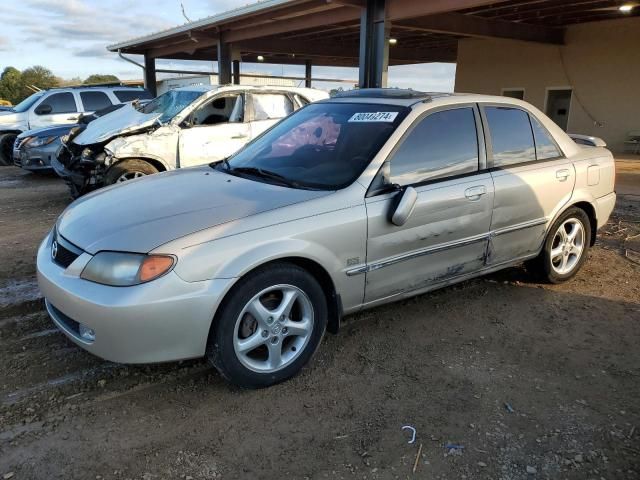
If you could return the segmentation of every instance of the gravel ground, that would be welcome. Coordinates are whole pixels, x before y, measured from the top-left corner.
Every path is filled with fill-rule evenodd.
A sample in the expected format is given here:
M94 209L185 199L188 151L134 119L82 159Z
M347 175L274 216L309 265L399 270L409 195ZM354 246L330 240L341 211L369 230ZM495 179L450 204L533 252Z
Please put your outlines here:
M0 169L0 458L0 479L144 479L290 478L563 479L640 479L640 263L640 160L618 164L618 205L583 270L569 283L557 286L536 284L521 267L346 318L339 336L327 335L313 364L294 380L263 391L244 391L228 385L201 360L148 366L124 366L103 361L79 349L54 329L46 314L34 278L35 247L68 202L65 186L54 177L39 177L8 166ZM406 424L416 429L415 443L409 444L411 433Z

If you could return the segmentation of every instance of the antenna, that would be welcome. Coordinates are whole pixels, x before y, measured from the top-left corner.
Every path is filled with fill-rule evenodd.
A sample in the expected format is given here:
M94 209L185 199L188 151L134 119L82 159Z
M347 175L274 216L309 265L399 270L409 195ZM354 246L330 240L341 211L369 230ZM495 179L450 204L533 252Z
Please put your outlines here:
M192 22L186 14L184 5L182 0L180 0L180 3L182 14L189 24L190 23Z

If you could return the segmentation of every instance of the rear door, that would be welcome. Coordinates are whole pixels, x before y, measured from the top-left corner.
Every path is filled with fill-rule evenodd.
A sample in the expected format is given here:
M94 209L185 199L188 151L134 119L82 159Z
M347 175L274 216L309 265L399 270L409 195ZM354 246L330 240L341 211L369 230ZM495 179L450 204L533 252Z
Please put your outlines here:
M55 124L65 124L76 123L80 116L80 110L76 100L75 96L71 91L65 92L54 92L42 98L32 109L29 114L30 129L34 129L49 126Z
M416 207L404 226L393 225L389 219L399 193L392 192L370 195L366 200L368 219L367 263L365 303L372 302L407 292L417 291L453 278L482 269L484 263L493 205L493 187L491 176L486 170L486 158L477 105L457 105L430 112L417 120L398 145L383 168L391 184L414 187L418 194Z
M251 139L255 138L281 119L291 114L294 110L294 103L287 93L280 92L262 92L258 93L249 93L248 114L250 116L251 134Z
M112 106L113 104L109 97L105 92L97 90L87 90L85 91L80 91L79 94L82 105L83 111L86 113L92 113L103 109Z
M564 156L552 137L534 116L522 109L516 107L496 104L486 104L481 107L487 134L486 139L489 165L495 188L494 210L491 228L491 236L487 260L490 266L536 255L542 246L548 224L556 214L570 199L575 181L574 167Z

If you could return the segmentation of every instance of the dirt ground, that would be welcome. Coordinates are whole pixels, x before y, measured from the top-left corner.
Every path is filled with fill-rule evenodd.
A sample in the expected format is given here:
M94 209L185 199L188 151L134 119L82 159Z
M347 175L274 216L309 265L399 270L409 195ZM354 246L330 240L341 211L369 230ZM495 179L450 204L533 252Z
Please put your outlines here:
M584 268L572 282L557 286L536 284L521 267L346 318L339 336L327 335L313 364L294 380L263 391L246 391L230 386L202 361L131 367L105 362L81 350L56 331L46 314L33 276L36 246L69 201L63 184L54 177L39 177L11 167L0 168L0 479L167 479L270 478L579 479L640 479L640 257L640 185L640 159L618 162L618 205ZM416 428L416 443L407 443L411 436L406 424Z

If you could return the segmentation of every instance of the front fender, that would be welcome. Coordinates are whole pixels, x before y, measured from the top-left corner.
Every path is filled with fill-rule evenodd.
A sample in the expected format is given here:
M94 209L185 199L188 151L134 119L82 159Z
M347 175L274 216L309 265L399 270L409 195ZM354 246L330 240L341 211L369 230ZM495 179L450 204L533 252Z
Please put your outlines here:
M147 158L163 164L166 170L170 170L175 169L177 144L178 134L170 127L166 127L152 132L135 135L117 137L105 145L105 149L113 154L113 160L110 164L129 158Z

